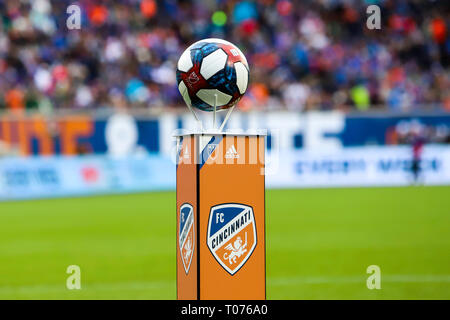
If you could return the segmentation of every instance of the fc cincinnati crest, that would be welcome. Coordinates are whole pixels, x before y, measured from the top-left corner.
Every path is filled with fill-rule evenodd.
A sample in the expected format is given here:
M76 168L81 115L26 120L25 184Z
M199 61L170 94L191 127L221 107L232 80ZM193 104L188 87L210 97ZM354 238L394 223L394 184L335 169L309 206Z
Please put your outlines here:
M211 252L220 265L228 272L233 275L244 265L251 255L257 243L255 218L252 207L246 205L230 203L213 206L210 211L207 235L207 244Z
M186 203L181 206L180 211L180 215L179 219L180 223L179 230L179 246L181 257L186 274L188 273L192 260L194 249L194 212L193 207L188 203Z

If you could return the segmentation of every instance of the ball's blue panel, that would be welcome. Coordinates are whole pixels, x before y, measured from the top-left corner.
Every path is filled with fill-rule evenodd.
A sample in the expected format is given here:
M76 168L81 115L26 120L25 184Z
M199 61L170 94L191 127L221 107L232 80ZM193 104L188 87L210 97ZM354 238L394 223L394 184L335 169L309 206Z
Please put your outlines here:
M216 44L212 43L203 42L196 45L192 48L191 49L191 58L194 65L201 65L203 58L213 52L219 48Z
M214 43L208 43L208 44L202 47L201 50L203 54L203 57L205 57L220 48Z
M203 41L198 43L197 43L190 48L191 50L196 49L200 49L206 45L210 43L210 42Z
M194 65L199 66L200 66L203 58L203 52L199 49L191 49L191 58Z
M208 80L208 84L209 84L211 88L216 88L225 93L233 96L234 99L239 93L239 89L236 83L236 72L234 66L230 66L226 64L225 68L214 75Z

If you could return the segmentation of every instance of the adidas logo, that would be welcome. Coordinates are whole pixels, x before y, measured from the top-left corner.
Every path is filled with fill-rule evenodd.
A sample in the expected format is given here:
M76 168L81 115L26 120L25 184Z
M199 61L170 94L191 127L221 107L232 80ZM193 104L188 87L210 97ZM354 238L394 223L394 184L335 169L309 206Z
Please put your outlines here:
M238 154L234 145L232 145L227 151L225 157L227 159L237 159L239 158L239 154Z
M186 159L188 159L190 156L188 151L188 147L186 145L183 157Z

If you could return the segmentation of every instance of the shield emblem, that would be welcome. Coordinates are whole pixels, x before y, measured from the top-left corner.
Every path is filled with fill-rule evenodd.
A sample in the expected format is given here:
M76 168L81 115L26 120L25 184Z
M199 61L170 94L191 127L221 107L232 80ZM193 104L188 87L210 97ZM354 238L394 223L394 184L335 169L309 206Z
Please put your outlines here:
M217 154L212 155L217 147L219 145L216 143L211 143L207 145L207 159L216 160L217 156Z
M209 218L207 234L207 244L212 254L219 264L229 273L233 275L244 266L253 252L257 244L256 225L252 207L243 204L229 203L211 207Z
M179 222L180 222L179 229L179 249L181 257L186 274L188 274L189 270L191 264L194 251L194 243L195 245L194 236L194 212L193 207L188 203L184 203L180 208L179 215L180 213Z

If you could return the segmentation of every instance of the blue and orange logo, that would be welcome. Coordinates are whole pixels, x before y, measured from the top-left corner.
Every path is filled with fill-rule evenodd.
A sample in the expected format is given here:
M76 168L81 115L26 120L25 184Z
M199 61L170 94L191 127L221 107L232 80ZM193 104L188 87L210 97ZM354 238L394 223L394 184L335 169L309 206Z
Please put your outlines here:
M257 243L255 218L252 207L246 205L233 203L227 203L211 207L208 224L207 243L209 249L219 264L228 272L233 276L247 262L254 250Z
M191 264L194 251L194 212L193 207L188 203L186 203L181 206L179 211L180 215L179 219L180 223L179 230L179 247L182 260L183 264L186 274L188 274L189 270Z

